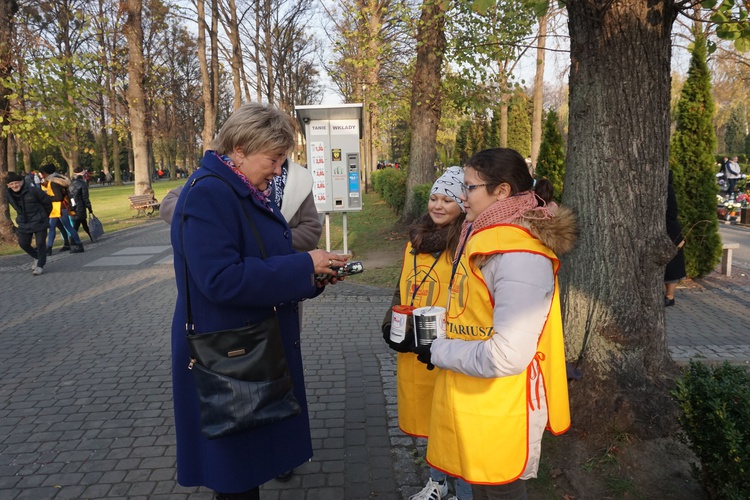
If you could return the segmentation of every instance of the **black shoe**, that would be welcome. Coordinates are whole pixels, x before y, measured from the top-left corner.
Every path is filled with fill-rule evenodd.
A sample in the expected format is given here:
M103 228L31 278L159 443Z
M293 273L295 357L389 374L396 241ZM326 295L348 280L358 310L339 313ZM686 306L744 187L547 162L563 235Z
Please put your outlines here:
M666 307L675 305L675 299L670 299L665 296L664 299L664 306Z
M280 482L287 482L290 480L294 473L294 469L292 469L280 475L276 476L276 480Z
M84 248L82 244L78 244L80 245L73 245L70 251L70 253L82 253L84 252Z
M49 246L51 247L47 247L47 251L46 255L48 256L52 254L53 247Z
M61 250L59 251L67 251L71 250L71 246L67 245L65 245L59 249Z

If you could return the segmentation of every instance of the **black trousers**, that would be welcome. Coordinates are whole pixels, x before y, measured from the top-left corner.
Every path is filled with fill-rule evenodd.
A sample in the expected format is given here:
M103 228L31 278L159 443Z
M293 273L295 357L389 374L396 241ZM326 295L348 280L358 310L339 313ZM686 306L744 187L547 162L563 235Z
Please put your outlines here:
M75 231L78 232L79 228L82 226L85 232L89 237L91 240L91 235L88 224L86 219L82 219L80 220L75 220L74 222L74 226L73 226Z
M510 483L499 485L472 485L473 500L527 500L526 482L520 479Z
M222 493L216 492L215 496L215 500L260 500L259 487L240 493Z
M47 233L47 228L33 233L24 233L18 232L17 235L19 246L22 249L30 256L38 261L37 266L43 268L46 263L47 249L46 243ZM36 248L31 246L32 236L33 236L35 240Z

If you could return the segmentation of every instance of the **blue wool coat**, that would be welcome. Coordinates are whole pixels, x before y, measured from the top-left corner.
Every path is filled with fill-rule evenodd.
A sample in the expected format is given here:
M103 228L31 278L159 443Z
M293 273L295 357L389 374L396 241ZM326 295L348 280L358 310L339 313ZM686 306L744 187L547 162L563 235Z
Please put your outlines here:
M207 152L198 171L192 175L179 197L173 219L171 237L178 294L172 326L172 365L178 481L182 486L205 486L217 492L231 493L249 490L309 460L313 456L303 375L297 301L316 296L321 290L315 286L313 262L308 253L298 253L292 249L290 229L274 203L272 213L252 196L248 187L212 152ZM276 305L284 345L297 399L302 409L301 414L283 421L214 440L208 440L201 434L199 422L199 405L191 372L188 367L190 357L186 339L185 260L187 260L189 287L195 331L201 333L240 327L249 322L257 322L271 315ZM263 260L242 206L255 221L269 257ZM220 176L228 181L232 188L220 179L208 176L192 185L194 180L211 174ZM184 213L184 230L181 222Z

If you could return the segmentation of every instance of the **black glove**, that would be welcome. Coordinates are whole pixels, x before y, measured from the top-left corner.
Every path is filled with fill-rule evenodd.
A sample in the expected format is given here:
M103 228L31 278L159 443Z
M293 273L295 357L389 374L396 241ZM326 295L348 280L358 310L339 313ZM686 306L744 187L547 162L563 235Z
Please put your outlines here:
M413 351L417 356L418 361L426 364L427 370L432 370L436 367L431 363L431 345L422 345L414 347Z
M412 352L414 347L414 337L413 330L408 328L405 335L405 339L399 343L391 341L390 337L391 329L390 324L385 324L382 329L384 342L385 340L389 347L397 352L404 353Z

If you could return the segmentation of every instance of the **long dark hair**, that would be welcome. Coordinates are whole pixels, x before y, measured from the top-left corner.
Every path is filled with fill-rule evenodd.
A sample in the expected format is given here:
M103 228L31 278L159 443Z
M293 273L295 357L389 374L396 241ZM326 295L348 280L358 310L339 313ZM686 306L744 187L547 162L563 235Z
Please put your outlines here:
M524 158L515 150L508 148L493 148L481 151L469 158L465 164L465 168L472 168L476 170L482 180L487 184L485 188L488 193L492 193L496 187L503 183L510 185L511 196L526 191L534 190L539 198L539 206L552 200L552 184L546 179L540 179L535 183Z
M414 221L409 230L409 238L413 248L421 253L430 253L439 250L447 251L450 261L454 258L460 237L462 227L465 217L465 213L461 212L458 217L446 226L442 228L438 228L428 213L424 214ZM436 239L440 237L441 243L444 235L444 245L440 245L441 248L433 248Z

